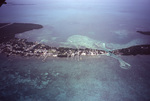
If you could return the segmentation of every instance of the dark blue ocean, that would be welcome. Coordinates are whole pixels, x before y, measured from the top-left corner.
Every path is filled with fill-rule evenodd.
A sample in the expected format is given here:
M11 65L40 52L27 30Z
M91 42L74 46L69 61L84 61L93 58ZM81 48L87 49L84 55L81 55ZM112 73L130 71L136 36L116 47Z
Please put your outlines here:
M117 56L117 58L105 55L88 57L82 57L82 59L70 58L48 58L44 61L40 58L29 57L13 56L7 57L3 54L0 54L0 101L150 101L150 55L122 56ZM41 24L44 28L28 31L23 33L19 33L15 36L18 38L25 38L29 41L37 42L56 47L73 47L78 48L82 47L89 48L95 48L99 49L102 47L96 47L94 43L98 43L101 45L105 44L107 48L111 50L130 47L135 45L150 44L150 36L140 34L135 31L150 31L150 0L76 0L6 0L7 4L0 7L0 23L30 23ZM129 69L121 68L124 63L129 64Z

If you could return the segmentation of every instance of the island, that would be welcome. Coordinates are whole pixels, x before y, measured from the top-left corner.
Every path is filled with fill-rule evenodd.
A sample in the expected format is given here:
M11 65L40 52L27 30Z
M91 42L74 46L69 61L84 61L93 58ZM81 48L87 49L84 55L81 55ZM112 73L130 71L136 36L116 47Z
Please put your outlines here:
M15 38L15 34L20 33L31 30L43 28L43 26L38 24L24 23L1 23L0 26L0 53L4 53L8 56L13 55L18 55L26 57L28 56L29 57L33 56L36 57L43 57L43 61L44 60L48 57L74 57L79 56L77 57L84 56L95 56L104 54L107 55L109 54L111 57L111 54L116 55L150 55L150 45L139 45L126 48L113 50L109 51L108 50L104 48L104 50L93 49L87 48L83 49L77 48L57 47L53 47L43 44L36 42L28 42L27 39L23 39Z
M119 49L112 51L112 53L114 53L116 55L150 55L150 44L146 44L148 45L140 45L132 46L127 48Z
M150 31L137 31L138 33L146 35L150 35Z
M0 43L9 41L11 39L15 37L15 34L22 33L26 31L30 31L30 30L43 28L43 26L38 24L26 23L0 23Z

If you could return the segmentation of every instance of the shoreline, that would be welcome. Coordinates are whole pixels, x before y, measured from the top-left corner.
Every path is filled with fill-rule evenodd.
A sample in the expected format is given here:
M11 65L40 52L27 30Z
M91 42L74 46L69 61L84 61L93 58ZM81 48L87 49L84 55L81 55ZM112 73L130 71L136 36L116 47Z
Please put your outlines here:
M42 60L46 60L47 57L58 57L62 58L71 57L79 57L80 59L80 56L94 56L105 55L109 56L120 55L142 55L150 55L150 45L139 45L126 48L125 48L109 51L108 50L104 48L103 50L93 49L86 48L84 49L71 48L63 47L53 47L43 44L36 42L28 42L27 39L25 39L15 38L15 34L21 33L26 31L43 28L43 26L38 24L26 23L0 23L0 53L4 53L8 57L11 55L16 55L26 57L40 57L44 59Z
M57 48L55 47L51 47L47 45L42 44L35 42L29 42L25 39L21 39L15 38L7 42L3 43L0 44L0 53L3 53L7 55L8 58L11 55L17 55L25 57L38 57L43 58L44 61L47 57L58 57L62 58L67 57L88 56L97 56L103 54L104 54L107 52L103 50L89 49L88 48L82 49L67 48L61 47Z
M37 29L43 28L43 26L38 24L26 23L0 23L0 43L6 42L13 38L15 38L15 34L21 33L32 30Z

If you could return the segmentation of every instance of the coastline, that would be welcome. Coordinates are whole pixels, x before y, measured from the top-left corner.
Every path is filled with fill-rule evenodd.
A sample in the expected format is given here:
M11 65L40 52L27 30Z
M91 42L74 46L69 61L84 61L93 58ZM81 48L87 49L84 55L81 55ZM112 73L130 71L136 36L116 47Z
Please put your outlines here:
M44 61L47 57L58 57L62 58L65 57L69 57L86 56L84 55L89 56L95 56L106 53L104 50L99 50L91 49L85 48L87 49L79 49L67 48L61 47L57 48L55 47L51 47L47 45L42 44L35 42L29 42L25 39L21 39L15 38L7 42L0 44L0 53L3 53L7 55L7 57L11 55L19 55L25 57L39 57L43 58Z
M104 50L100 50L87 48L83 49L76 48L58 47L53 47L43 44L36 42L28 42L27 39L23 39L15 38L15 34L20 33L31 30L43 28L43 26L38 24L26 23L0 23L0 53L4 53L8 56L7 57L11 55L16 55L26 57L40 57L44 59L42 60L46 60L47 57L58 57L62 58L71 57L76 57L80 58L80 56L94 56L105 55L109 56L118 55L150 55L150 45L139 45L126 48L125 48L109 51L108 50L104 48Z
M15 38L15 34L21 33L32 30L37 29L43 28L43 26L38 24L28 23L0 23L0 28L1 26L0 31L0 43L9 41L10 39Z

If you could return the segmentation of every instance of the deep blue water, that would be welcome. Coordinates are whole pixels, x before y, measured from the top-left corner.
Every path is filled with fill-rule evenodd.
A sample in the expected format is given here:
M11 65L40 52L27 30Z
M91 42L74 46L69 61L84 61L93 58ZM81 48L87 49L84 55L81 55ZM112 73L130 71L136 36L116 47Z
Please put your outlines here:
M41 58L25 58L16 56L12 56L8 58L3 54L0 55L0 101L71 101L150 101L150 76L149 72L150 56L141 55L133 56L118 56L131 65L131 68L127 70L120 68L118 60L108 56L92 57L85 57L81 60L75 59L70 59L48 58L44 63ZM18 34L16 37L28 39L30 41L37 41L52 46L62 46L67 44L82 46L96 42L106 43L110 49L123 48L140 44L150 44L150 37L137 33L136 30L149 31L150 29L150 9L148 0L125 1L109 0L101 1L97 0L91 1L82 0L78 1L72 0L47 0L43 1L31 0L21 1L14 0L10 1L9 0L7 5L3 5L0 9L0 23L7 22L12 23L16 22L25 23L35 23L43 25L45 28L30 31ZM70 41L75 41L78 39L77 43L69 43L69 38L73 39ZM76 35L81 37L76 37Z

